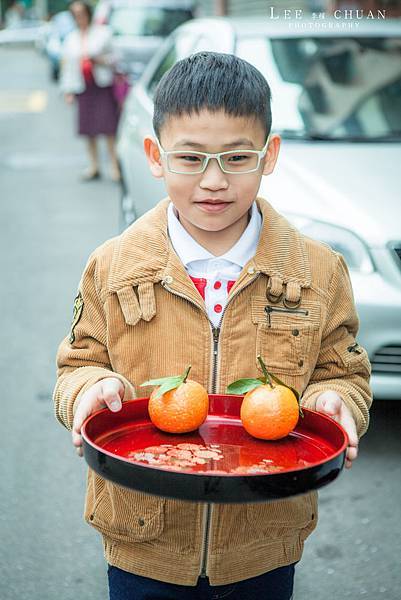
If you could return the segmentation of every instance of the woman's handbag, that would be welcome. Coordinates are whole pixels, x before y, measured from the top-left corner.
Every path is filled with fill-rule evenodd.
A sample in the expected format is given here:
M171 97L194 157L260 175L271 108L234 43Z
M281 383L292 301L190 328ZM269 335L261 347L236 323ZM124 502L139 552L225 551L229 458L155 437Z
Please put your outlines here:
M125 99L128 94L130 87L127 76L121 73L115 73L114 76L112 86L113 95L120 109L121 109L124 103Z

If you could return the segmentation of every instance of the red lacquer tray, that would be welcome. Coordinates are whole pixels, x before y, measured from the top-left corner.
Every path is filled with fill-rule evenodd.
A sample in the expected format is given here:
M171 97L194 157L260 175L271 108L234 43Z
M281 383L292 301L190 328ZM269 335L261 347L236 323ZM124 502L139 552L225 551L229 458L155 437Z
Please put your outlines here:
M96 412L85 421L82 430L84 456L89 466L104 478L126 487L157 495L184 500L220 503L261 502L299 494L322 487L335 479L343 468L348 440L345 431L332 418L303 408L304 415L293 432L283 440L271 441L256 440L246 432L240 420L240 408L243 396L234 395L209 395L210 404L208 418L197 431L186 434L167 434L157 429L150 421L147 408L148 397L125 402L121 411L114 413L107 409ZM198 446L184 446L185 452L175 457L178 444L194 444ZM154 446L169 459L161 458ZM184 457L197 455L195 462ZM196 449L188 454L188 448Z

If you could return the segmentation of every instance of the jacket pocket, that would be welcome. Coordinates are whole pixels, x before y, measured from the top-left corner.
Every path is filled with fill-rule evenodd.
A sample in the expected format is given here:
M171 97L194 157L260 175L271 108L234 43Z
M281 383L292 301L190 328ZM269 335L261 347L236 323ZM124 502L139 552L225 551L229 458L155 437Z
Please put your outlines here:
M280 373L291 375L304 375L313 365L317 358L318 346L312 346L319 331L319 323L320 307L318 303L306 303L297 309L288 309L283 306L271 305L262 297L253 297L252 302L252 321L257 326L256 337L256 357L259 353L273 374Z
M313 492L307 494L266 503L247 505L247 520L253 532L253 540L263 539L273 539L291 537L297 534L304 538L315 528L317 521L317 493Z
M157 538L162 534L164 526L164 511L165 499L121 487L106 481L93 473L93 479L88 486L85 516L86 521L108 537L115 540L134 542L149 541Z
M261 355L268 368L270 368L273 374L280 373L295 375L303 375L308 371L310 366L309 353L311 347L314 331L312 326L304 324L293 327L285 324L275 325L270 327L266 324L262 323L258 325L256 337L256 356Z

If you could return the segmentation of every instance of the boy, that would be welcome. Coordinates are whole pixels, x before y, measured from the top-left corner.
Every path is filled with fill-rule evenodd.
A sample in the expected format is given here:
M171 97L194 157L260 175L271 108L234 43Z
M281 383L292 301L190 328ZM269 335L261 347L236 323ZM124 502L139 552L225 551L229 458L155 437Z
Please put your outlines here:
M177 63L162 79L155 96L154 121L155 137L146 137L144 144L152 175L164 178L169 196L125 231L96 250L89 259L76 298L70 338L63 341L58 352L58 379L55 391L56 415L72 433L73 443L82 456L80 430L85 417L104 406L118 412L124 400L149 394L152 389L137 387L147 379L181 373L185 365L192 364L191 377L205 386L210 393L224 393L229 383L243 377L260 376L256 356L261 354L272 371L302 394L302 405L326 413L343 425L349 436L346 464L349 468L357 454L358 438L367 430L371 398L369 382L370 366L366 353L355 341L358 325L347 268L342 257L326 246L303 236L264 200L256 197L262 175L272 173L279 153L280 137L271 134L270 89L260 72L241 59L230 55L202 52ZM155 598L187 599L210 598L290 600L292 594L295 563L300 560L305 539L316 526L317 504L315 493L263 504L210 506L155 497L111 484L89 471L85 519L103 534L105 555L109 565L109 587L111 600ZM265 306L273 307L267 319Z

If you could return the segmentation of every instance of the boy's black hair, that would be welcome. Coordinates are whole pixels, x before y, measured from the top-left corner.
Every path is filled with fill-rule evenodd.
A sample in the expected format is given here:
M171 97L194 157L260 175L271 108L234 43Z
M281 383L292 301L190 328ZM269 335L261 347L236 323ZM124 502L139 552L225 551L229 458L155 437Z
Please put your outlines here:
M248 62L234 55L205 51L199 52L179 61L163 75L157 87L154 99L153 127L157 137L160 138L160 131L169 116L180 116L184 114L199 113L203 108L212 112L223 110L229 115L244 117L254 117L259 120L265 129L266 139L270 132L271 126L271 93L269 85L261 72Z

